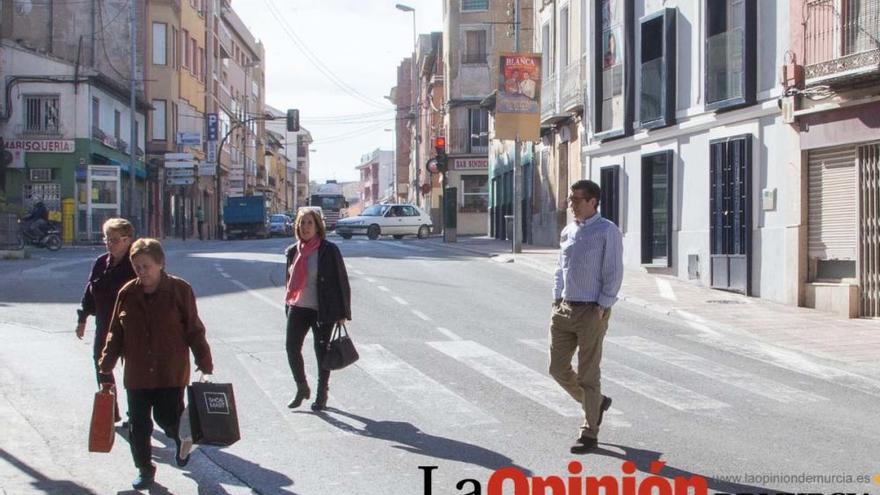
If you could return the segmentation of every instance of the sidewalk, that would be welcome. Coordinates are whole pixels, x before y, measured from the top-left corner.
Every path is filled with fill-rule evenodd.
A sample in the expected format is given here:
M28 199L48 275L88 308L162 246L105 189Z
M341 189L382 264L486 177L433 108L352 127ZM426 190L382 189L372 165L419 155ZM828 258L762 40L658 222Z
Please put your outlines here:
M626 269L619 297L621 301L663 314L715 339L733 334L784 349L791 349L824 359L847 364L880 376L880 367L877 363L880 355L880 319L843 319L831 314L810 309L785 305L753 297L712 289L670 276L649 274L642 270ZM511 254L511 243L486 237L459 237L457 243L444 244L441 238L433 238L429 241L443 247L488 256L497 261L518 263L546 273L549 279L555 271L558 249L523 244L522 254Z

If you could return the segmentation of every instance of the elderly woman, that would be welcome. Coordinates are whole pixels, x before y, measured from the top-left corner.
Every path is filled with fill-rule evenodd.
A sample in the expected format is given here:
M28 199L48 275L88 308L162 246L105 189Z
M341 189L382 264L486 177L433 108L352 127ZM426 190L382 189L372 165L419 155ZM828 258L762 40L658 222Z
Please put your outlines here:
M325 409L328 396L330 371L321 367L327 344L335 324L351 319L349 282L344 261L338 248L335 244L325 239L325 227L320 213L311 209L300 209L295 222L295 234L298 241L286 249L286 291L285 300L287 312L286 347L288 362L297 386L297 394L288 404L289 408L298 408L304 399L308 399L311 393L305 373L302 352L304 340L309 330L313 331L314 347L318 368L318 383L315 401L310 405L313 412Z
M153 428L152 415L165 432L177 445L176 462L178 466L185 466L189 459L190 442L181 442L178 433L180 416L184 409L184 390L190 381L189 350L193 353L198 370L208 375L213 372L211 351L205 337L205 328L198 315L194 293L190 285L182 279L169 275L165 271L165 256L159 240L146 238L135 241L131 246L130 257L137 278L127 284L121 289L114 309L107 339L99 365L100 371L105 374L111 373L119 357L124 356L124 383L127 393L129 417L129 439L132 455L139 474L132 484L135 489L145 489L153 483L156 468L151 461L151 436Z
M93 348L93 359L96 372L99 358L104 347L113 309L119 290L136 276L130 263L129 249L134 239L134 227L128 220L121 218L111 218L104 222L102 229L107 252L101 255L94 261L81 301L81 307L78 311L78 321L75 332L79 340L84 337L88 315L95 315L95 332ZM103 375L96 373L99 385L103 381L114 383L113 375ZM121 419L117 404L115 414L117 422Z

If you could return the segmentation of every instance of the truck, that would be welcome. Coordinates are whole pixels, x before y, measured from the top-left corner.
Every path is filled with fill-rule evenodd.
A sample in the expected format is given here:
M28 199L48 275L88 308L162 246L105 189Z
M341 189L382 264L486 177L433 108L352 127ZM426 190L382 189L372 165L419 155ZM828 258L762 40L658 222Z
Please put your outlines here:
M268 218L265 198L261 196L239 196L227 198L223 213L226 239L253 237L269 238Z
M343 210L347 208L348 204L343 193L342 186L335 180L329 180L324 184L320 185L317 190L310 195L309 202L309 206L320 207L328 231L334 230L339 219L344 217Z

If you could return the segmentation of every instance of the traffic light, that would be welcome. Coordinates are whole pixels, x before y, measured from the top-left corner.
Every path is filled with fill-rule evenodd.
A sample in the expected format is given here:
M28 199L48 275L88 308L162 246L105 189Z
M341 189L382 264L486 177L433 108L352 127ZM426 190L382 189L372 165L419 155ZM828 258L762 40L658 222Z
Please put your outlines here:
M287 131L292 132L297 132L300 130L299 109L287 109L286 124Z
M445 173L447 169L448 158L446 154L446 141L444 136L438 136L434 138L434 147L436 154L435 161L437 169L439 173Z

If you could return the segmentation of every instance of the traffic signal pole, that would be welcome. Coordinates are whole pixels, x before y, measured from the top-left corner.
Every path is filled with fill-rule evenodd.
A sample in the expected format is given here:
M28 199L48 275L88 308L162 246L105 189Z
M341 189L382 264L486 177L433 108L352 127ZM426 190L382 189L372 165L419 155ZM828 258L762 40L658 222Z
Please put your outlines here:
M522 206L522 176L523 176L521 163L521 142L518 136L515 140L514 160L513 167L514 171L513 190L513 226L512 253L522 253L522 219L523 215ZM514 5L514 52L520 52L520 0L515 0Z

